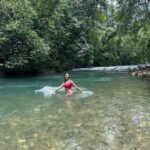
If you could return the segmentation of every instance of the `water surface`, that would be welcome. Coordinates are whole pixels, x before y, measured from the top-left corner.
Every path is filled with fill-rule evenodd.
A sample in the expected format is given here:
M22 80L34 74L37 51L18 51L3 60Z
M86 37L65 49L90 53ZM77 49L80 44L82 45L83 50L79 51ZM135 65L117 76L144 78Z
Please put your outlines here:
M63 74L59 74L46 76L42 76L21 78L0 78L0 149L5 150L74 150L149 150L150 146L150 82L139 78L135 78L123 73L105 73L96 71L88 72L78 72L71 72L72 79L82 88L86 95L77 94L70 98L66 98L64 95L64 91L60 91L55 95L48 96L41 92L34 92L47 87L51 88L56 87L63 81ZM89 92L93 93L88 95Z

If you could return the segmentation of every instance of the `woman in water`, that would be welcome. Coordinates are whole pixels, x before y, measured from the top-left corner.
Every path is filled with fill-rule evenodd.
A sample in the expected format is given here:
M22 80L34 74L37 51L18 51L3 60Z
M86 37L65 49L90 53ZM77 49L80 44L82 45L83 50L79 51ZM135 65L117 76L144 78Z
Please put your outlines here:
M65 89L66 96L73 95L74 93L71 89L72 85L74 87L81 92L82 92L80 88L70 79L70 74L69 73L65 73L64 76L64 82L53 92L55 92L64 87Z

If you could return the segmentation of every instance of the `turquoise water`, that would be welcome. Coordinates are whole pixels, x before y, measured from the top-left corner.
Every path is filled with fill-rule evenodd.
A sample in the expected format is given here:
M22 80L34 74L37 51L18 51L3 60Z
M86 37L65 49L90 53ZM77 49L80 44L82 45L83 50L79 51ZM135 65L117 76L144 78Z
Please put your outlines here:
M65 98L63 90L56 93L58 94L48 96L48 90L50 90L50 94L53 88L58 86L63 80L63 74L59 74L46 76L42 76L21 78L0 78L0 150L149 150L150 146L150 82L139 78L135 78L123 73L104 73L96 71L94 72L71 72L72 78L83 90L83 94L77 94L69 98Z

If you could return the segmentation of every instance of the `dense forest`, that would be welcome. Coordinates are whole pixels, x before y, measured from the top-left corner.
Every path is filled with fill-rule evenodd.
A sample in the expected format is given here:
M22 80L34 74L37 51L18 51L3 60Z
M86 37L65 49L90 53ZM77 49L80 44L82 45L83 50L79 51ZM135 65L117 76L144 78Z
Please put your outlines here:
M79 67L100 66L121 65L125 65L142 63L146 63L150 62L150 0L71 0L1 0L0 3L0 72L6 74L18 74L35 73L54 70L57 71L61 71Z

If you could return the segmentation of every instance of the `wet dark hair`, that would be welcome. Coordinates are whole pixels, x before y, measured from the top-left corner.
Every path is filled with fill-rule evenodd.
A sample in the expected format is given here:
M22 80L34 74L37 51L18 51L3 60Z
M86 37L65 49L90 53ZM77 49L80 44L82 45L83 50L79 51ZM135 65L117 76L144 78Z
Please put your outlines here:
M66 80L65 75L68 74L69 76L69 80L70 78L70 74L69 73L65 73L64 76L64 82L66 82Z

